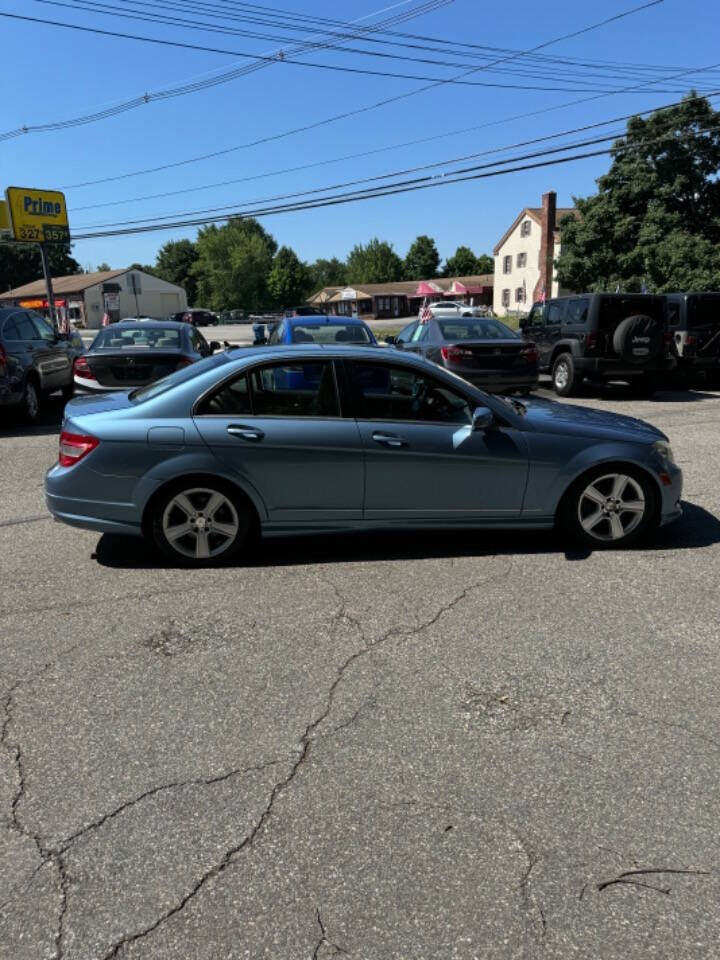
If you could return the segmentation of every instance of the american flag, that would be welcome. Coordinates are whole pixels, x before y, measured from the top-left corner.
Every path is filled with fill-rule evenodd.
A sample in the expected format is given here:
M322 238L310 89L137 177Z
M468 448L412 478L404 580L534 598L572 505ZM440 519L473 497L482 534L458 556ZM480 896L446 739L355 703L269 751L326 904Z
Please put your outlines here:
M541 293L541 302L545 304L546 298L546 291L545 287L543 287Z
M433 315L432 311L428 305L426 305L421 308L419 315L419 323L423 324L429 322L430 319L432 319Z

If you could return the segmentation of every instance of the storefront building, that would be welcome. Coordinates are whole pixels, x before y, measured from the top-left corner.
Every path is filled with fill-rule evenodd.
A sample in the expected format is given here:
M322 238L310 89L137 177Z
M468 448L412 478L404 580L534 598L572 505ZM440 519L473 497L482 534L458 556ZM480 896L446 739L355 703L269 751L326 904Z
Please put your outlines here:
M325 287L309 298L309 303L322 308L330 315L349 316L355 315L367 319L402 318L415 316L423 302L437 300L452 300L475 306L491 306L493 297L493 275L476 275L463 277L435 278L431 280L390 282L383 284L364 284L353 287Z
M187 310L187 299L184 289L139 270L123 269L53 278L53 291L57 315L61 324L67 319L74 327L96 329L102 327L104 316L112 323L128 317L142 316L165 319L171 314ZM12 304L34 310L48 315L49 311L44 280L38 280L0 295L0 306Z

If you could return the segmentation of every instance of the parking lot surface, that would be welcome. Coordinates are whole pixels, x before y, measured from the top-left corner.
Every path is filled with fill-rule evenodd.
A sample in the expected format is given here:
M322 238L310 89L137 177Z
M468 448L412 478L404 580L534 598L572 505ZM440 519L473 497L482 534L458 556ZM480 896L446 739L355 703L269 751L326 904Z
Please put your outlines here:
M140 542L69 529L48 519L42 493L43 473L56 457L60 400L48 409L45 427L0 426L0 957L24 960L287 958L458 958L704 958L718 955L720 776L720 493L718 489L720 393L670 392L639 403L614 386L606 394L575 401L646 418L667 432L685 473L685 517L642 548L627 551L575 552L548 533L385 534L269 541L244 566L191 572L168 568Z

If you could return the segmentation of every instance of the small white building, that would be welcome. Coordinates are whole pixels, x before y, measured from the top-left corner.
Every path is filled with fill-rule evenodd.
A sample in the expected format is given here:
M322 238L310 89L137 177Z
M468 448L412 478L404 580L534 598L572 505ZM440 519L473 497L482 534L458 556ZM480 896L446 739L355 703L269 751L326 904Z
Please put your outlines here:
M576 214L575 208L556 208L556 193L550 192L543 195L541 208L525 208L520 212L494 249L495 264L494 271L493 309L496 315L502 316L508 313L527 312L534 302L543 298L549 299L571 291L561 290L552 263L560 256L561 240L558 224L565 216Z
M101 328L104 314L113 322L129 317L142 316L164 319L167 315L187 310L187 297L184 289L140 270L126 268L115 270L53 278L53 292L56 310L60 319L67 319L78 327ZM44 280L38 280L0 295L0 305L14 304L48 314L48 305Z

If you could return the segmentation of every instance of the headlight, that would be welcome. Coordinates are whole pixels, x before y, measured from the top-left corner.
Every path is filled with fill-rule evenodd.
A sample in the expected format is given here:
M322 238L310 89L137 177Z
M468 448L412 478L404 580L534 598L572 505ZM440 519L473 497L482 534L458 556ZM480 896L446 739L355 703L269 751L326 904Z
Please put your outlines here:
M665 460L670 463L675 463L674 455L670 446L666 441L658 441L653 444L653 449Z

